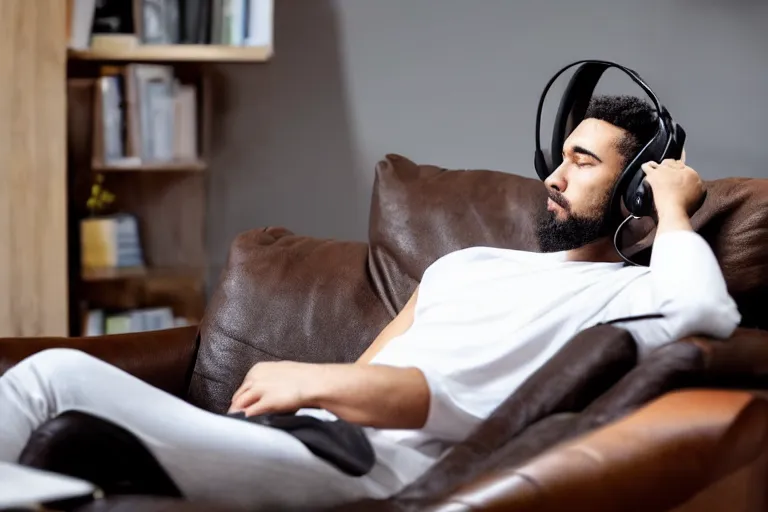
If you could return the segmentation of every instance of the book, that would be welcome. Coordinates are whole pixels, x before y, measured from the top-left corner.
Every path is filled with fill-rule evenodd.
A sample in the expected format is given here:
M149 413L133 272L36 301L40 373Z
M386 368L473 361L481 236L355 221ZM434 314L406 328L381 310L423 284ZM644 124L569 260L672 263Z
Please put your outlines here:
M123 71L123 77L125 96L124 106L126 123L126 152L127 156L141 160L142 153L141 108L139 98L139 85L136 64L128 64Z
M249 5L247 10L248 16L246 20L247 28L247 34L243 44L250 46L272 46L273 42L273 34L274 0L245 0Z
M211 0L184 0L179 4L181 23L180 42L183 44L205 44L209 43L209 33L211 18L210 7L211 9Z
M114 161L121 160L125 155L123 132L124 125L122 105L122 92L119 78L115 76L103 76L98 79L98 90L100 98L100 111L102 115L102 126L103 130L102 139L103 160L108 163Z
M174 79L172 66L143 64L134 66L137 93L139 124L141 139L138 145L141 149L141 161L148 162L168 161L173 160L175 120L174 95Z
M144 44L176 44L180 42L180 19L179 0L141 0L140 10L141 22L138 24L141 28L141 39Z
M136 332L150 331L166 329L174 327L174 317L171 308L148 308L136 311L134 313L136 320Z
M210 10L211 22L210 33L210 43L216 45L226 44L225 42L223 29L224 17L224 2L227 0L212 0Z
M221 0L221 13L220 17L221 23L221 38L220 43L226 45L232 45L234 38L232 32L233 27L234 3L241 0Z
M131 318L130 314L119 314L117 315L111 315L106 318L104 332L108 335L132 333L131 327L132 328Z
M197 141L197 132L198 128L197 119L197 100L196 87L189 85L177 84L174 99L175 105L174 136L174 159L181 161L191 161L196 159L198 154Z
M248 0L231 0L230 5L230 9L231 11L229 20L230 24L229 37L230 37L229 44L236 46L240 46L244 43L245 13L245 5Z
M99 336L104 334L105 320L104 315L104 311L100 309L90 310L86 313L85 318L83 334L85 336Z
M69 23L68 26L68 46L73 49L82 50L89 49L92 28L96 4L96 0L68 0L67 10Z

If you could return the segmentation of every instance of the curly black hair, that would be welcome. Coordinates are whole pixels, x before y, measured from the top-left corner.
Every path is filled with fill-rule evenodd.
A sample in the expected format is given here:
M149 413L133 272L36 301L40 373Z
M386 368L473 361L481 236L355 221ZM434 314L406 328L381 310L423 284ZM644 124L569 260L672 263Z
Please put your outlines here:
M593 118L605 121L627 131L626 135L617 142L617 149L624 158L624 164L634 157L653 136L657 128L657 112L649 103L635 96L621 95L599 95L592 98L586 111L585 118Z

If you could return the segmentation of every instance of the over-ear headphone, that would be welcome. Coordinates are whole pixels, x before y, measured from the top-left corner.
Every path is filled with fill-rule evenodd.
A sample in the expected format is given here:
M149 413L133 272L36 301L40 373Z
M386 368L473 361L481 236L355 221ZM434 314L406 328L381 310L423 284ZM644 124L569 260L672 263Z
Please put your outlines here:
M612 219L621 219L621 202L634 217L649 216L653 211L653 200L650 186L646 182L641 166L648 161L660 162L666 158L680 159L685 141L686 135L682 127L673 121L671 115L645 81L634 71L616 63L598 60L581 60L565 66L552 77L544 89L539 102L536 121L536 149L534 162L537 173L541 180L545 180L562 162L562 151L565 140L575 128L584 118L595 88L605 70L615 68L624 72L648 95L657 113L657 130L651 139L629 162L622 171L612 191L609 214ZM579 65L569 83L561 100L555 120L552 137L551 158L547 158L541 148L540 133L542 109L547 93L557 78L567 70Z

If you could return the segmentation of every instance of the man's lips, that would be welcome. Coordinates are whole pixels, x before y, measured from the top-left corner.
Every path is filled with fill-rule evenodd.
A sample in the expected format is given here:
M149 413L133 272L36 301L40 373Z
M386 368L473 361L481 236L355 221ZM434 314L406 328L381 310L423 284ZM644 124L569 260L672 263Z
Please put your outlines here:
M558 198L554 196L550 195L547 201L547 209L551 211L556 209L555 206L556 206L563 210L567 211L568 209L567 200L564 198Z
M559 209L561 210L565 210L565 208L560 204L551 198L548 198L547 203L547 210L551 211L555 211Z

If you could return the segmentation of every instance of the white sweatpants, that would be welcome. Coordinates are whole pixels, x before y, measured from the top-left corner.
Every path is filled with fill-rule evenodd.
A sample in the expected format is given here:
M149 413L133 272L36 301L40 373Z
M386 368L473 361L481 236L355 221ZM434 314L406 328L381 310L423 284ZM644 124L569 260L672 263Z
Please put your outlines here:
M82 352L70 349L48 349L28 358L16 365L0 378L0 461L16 462L32 431L46 421L67 410L77 410L111 421L136 435L154 455L188 499L214 501L251 510L333 505L365 497L383 497L397 491L377 482L376 471L362 477L351 477L313 455L303 444L285 432L202 410L146 383L115 367Z

